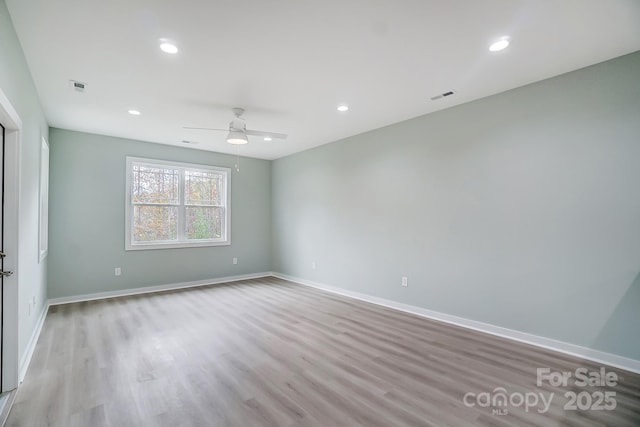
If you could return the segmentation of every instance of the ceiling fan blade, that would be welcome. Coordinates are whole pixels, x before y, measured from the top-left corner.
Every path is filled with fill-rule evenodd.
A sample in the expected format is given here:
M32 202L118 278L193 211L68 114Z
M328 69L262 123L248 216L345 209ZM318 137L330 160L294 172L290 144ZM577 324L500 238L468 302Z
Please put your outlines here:
M210 128L196 127L183 126L183 129L194 130L205 130L220 131L229 132L229 129Z
M271 132L252 130L247 129L245 132L247 135L254 136L268 137L282 139L286 139L289 135L285 134Z

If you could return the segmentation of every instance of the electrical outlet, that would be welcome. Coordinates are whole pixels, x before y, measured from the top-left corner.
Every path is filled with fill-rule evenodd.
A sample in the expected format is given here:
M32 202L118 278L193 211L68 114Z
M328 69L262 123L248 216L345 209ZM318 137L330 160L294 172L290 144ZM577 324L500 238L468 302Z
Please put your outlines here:
M115 270L115 276L121 276L121 269L120 267L116 267Z
M238 263L238 258L236 257L234 257L232 261L233 263L233 265L237 265Z
M313 261L312 260L311 265L312 270L315 270L316 268L316 263L317 262Z
M401 283L403 287L407 287L408 285L408 277L404 276L403 275Z

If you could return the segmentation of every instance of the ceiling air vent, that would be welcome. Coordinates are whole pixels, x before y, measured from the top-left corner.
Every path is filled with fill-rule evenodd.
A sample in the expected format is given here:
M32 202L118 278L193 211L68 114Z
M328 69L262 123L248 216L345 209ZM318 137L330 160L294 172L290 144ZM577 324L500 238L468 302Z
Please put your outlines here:
M78 81L70 80L70 84L71 88L79 92L84 92L85 90L86 84Z
M445 97L451 96L455 94L455 91L451 90L449 91L448 91L430 98L433 101L438 100Z

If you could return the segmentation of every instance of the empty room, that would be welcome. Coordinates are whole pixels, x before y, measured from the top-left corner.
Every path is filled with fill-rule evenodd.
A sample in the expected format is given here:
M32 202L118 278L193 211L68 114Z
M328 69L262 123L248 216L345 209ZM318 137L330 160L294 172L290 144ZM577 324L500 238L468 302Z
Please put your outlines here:
M137 427L174 426L281 427L640 426L640 2L636 0L502 0L298 1L288 0L186 1L0 0L0 112L2 193L0 215L0 425L15 427Z

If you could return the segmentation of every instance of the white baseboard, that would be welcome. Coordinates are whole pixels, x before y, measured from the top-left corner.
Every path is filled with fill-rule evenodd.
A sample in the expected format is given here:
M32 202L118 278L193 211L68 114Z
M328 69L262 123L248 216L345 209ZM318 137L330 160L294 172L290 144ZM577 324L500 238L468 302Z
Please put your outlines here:
M39 337L45 321L48 311L49 306L48 302L44 304L42 312L41 312L33 332L28 343L26 350L20 363L19 371L18 384L22 383L26 374L37 343Z
M22 383L27 371L50 306L85 301L148 293L211 285L272 276L272 272L264 272L259 273L231 276L213 279L170 284L113 291L72 296L59 298L49 299L43 308L20 364L19 371L19 383Z
M284 274L273 272L273 276L307 286L316 288L341 295L413 314L501 337L506 338L574 356L637 373L640 373L640 360L633 359L540 336L468 319L394 301L344 289Z
M10 391L2 393L0 396L0 426L4 426L8 417L17 393L17 389L15 389Z
M58 298L50 299L39 320L21 364L20 375L20 382L23 379L45 319L48 306L154 292L203 286L272 276L304 285L409 313L501 337L506 338L582 358L633 372L640 373L640 361L609 353L507 328L443 313L386 299L344 289L276 272L264 272L258 273L225 277L213 279L120 290Z
M57 305L117 297L180 289L211 285L272 276L272 272L255 273L223 277L219 278L169 284L155 286L143 287L103 292L79 295L49 299L48 305Z

